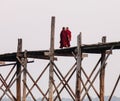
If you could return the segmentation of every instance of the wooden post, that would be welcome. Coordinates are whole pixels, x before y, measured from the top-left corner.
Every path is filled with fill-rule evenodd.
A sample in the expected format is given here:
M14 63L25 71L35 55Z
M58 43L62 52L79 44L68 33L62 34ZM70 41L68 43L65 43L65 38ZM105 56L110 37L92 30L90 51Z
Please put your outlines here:
M82 57L81 44L81 33L80 33L77 38L77 53L78 51L77 56L77 63L76 76L76 96L75 101L81 101L81 93L80 95L81 89L81 65Z
M54 81L53 73L53 69L54 55L54 38L55 24L55 17L52 17L51 22L51 38L50 42L51 40L50 45L50 62L49 75L49 101L53 101L53 81L54 83L53 79Z
M26 101L26 84L25 86L27 77L26 73L27 67L27 54L26 56L27 52L26 49L24 53L23 66L24 70L23 73L23 83L24 81L23 86L23 100L21 101Z
M104 101L104 85L105 71L105 63L104 65L100 72L100 101ZM101 54L101 63L102 65L105 59L106 53L104 50ZM106 36L102 37L102 43L106 43L106 37L104 37Z
M21 75L19 75L19 74L21 70L21 63L20 65L19 61L17 61L17 71L16 69L17 74L16 72L18 79L17 80L16 87L16 91L17 101L21 101ZM22 50L22 39L18 39L18 43L17 52L17 57L19 57L19 54Z

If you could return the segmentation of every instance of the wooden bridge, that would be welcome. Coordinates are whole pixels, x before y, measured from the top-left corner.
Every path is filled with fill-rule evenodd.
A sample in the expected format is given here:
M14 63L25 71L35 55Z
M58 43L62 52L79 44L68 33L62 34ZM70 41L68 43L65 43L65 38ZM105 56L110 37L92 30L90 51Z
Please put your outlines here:
M7 66L12 66L5 78L1 72L0 77L0 100L2 100L4 96L6 96L12 101L25 101L28 96L28 95L35 101L36 101L35 94L31 91L36 87L38 91L42 97L42 101L46 100L49 101L55 101L57 100L62 101L61 95L64 90L69 94L70 98L74 101L83 101L86 97L91 101L92 101L90 94L90 89L93 89L94 92L100 101L104 101L105 83L105 68L107 64L106 62L108 58L111 54L113 50L118 49L120 49L120 42L111 42L107 43L106 41L106 37L103 37L101 43L93 44L86 45L82 43L81 33L78 35L77 40L77 44L75 47L71 47L62 49L54 49L54 39L55 21L55 17L52 17L51 22L51 39L50 50L43 50L27 51L29 50L22 51L22 39L18 39L18 43L17 52L10 53L0 54L0 59L1 63L0 67ZM33 76L27 69L27 64L35 62L33 61L28 61L29 58L38 59L43 59L48 61L48 63L39 74L39 76L35 80ZM58 56L68 57L73 57L75 61L74 65L70 68L69 69L65 76L64 76L55 63L55 61L57 61ZM87 74L85 70L82 66L82 61L84 61L84 57L88 55L86 54L101 54L101 55L98 61L91 71L89 75ZM45 72L49 67L49 72L48 77L49 75L48 87L44 88L41 88L41 87L38 83L41 79ZM116 79L116 83L114 85L113 89L111 89L110 97L108 101L111 101L112 96L113 96L116 89L120 80L120 73L119 75ZM95 87L93 83L94 83L98 76L99 76L99 90ZM74 90L72 86L69 82L73 75L75 75L74 80L75 78L75 82L73 82L75 86ZM27 76L32 81L33 85L30 87L27 81ZM14 84L16 87L15 91L11 90ZM56 82L56 79L53 77L56 76L59 82ZM3 63L6 62L10 62L6 64ZM86 78L84 81L83 77L83 75L85 79ZM15 69L16 66L16 71Z

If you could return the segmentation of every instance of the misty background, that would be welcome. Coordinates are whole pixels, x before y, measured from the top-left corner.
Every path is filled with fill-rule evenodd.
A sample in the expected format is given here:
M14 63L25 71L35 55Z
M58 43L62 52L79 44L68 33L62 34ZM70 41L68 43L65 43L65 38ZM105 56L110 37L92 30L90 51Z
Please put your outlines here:
M17 44L18 38L22 38L23 42L23 52L26 48L26 50L44 50L49 49L50 45L51 18L53 16L57 17L56 18L55 25L55 49L59 48L60 32L63 26L68 26L72 32L72 36L71 47L77 45L77 36L81 31L82 33L82 43L85 44L91 44L101 42L102 35L107 37L107 42L113 42L120 41L120 1L118 0L0 0L0 54L7 53L16 52L17 48ZM119 63L120 55L120 50L115 50L109 58L107 62L108 62L106 69L105 88L105 94L106 96L110 95L110 94L115 83L120 73L120 67ZM30 71L34 78L38 78L39 72L37 71L40 71L47 65L48 61L44 60L35 60L35 63L31 64L28 64L28 70ZM61 68L59 68L63 74L73 65L75 61L74 58L62 57L58 57L58 61L54 62ZM90 54L88 56L83 63L83 67L85 68L87 72L89 72L99 59L100 55ZM47 84L45 84L46 80L45 77L48 76L48 72L47 72L42 80L42 87L46 89ZM10 68L1 68L0 71L1 74L6 75ZM114 94L115 96L120 97L120 82L117 87L117 89ZM75 80L74 77L70 84L73 84L73 89L75 85ZM63 93L63 97L67 97L69 96L65 93L67 92ZM97 82L96 81L95 85L99 87ZM39 97L39 94L36 93L36 96ZM94 97L94 93L91 93L93 97Z

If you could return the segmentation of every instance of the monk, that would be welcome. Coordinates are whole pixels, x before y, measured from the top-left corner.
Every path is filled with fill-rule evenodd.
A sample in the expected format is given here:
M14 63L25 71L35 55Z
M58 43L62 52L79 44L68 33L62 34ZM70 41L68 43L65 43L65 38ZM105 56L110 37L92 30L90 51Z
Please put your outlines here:
M68 39L67 42L67 46L70 47L71 35L71 30L70 32L69 27L66 27L66 31Z
M66 32L65 27L63 27L61 32L60 35L60 48L67 47L68 47L68 37Z

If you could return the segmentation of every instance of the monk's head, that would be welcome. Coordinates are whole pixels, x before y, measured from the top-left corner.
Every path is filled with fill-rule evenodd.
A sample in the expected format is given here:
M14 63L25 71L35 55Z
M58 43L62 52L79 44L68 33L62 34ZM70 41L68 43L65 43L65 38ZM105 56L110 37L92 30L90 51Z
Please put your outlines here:
M65 27L62 27L62 30L65 30Z
M66 30L70 29L68 28L70 27L66 27Z

